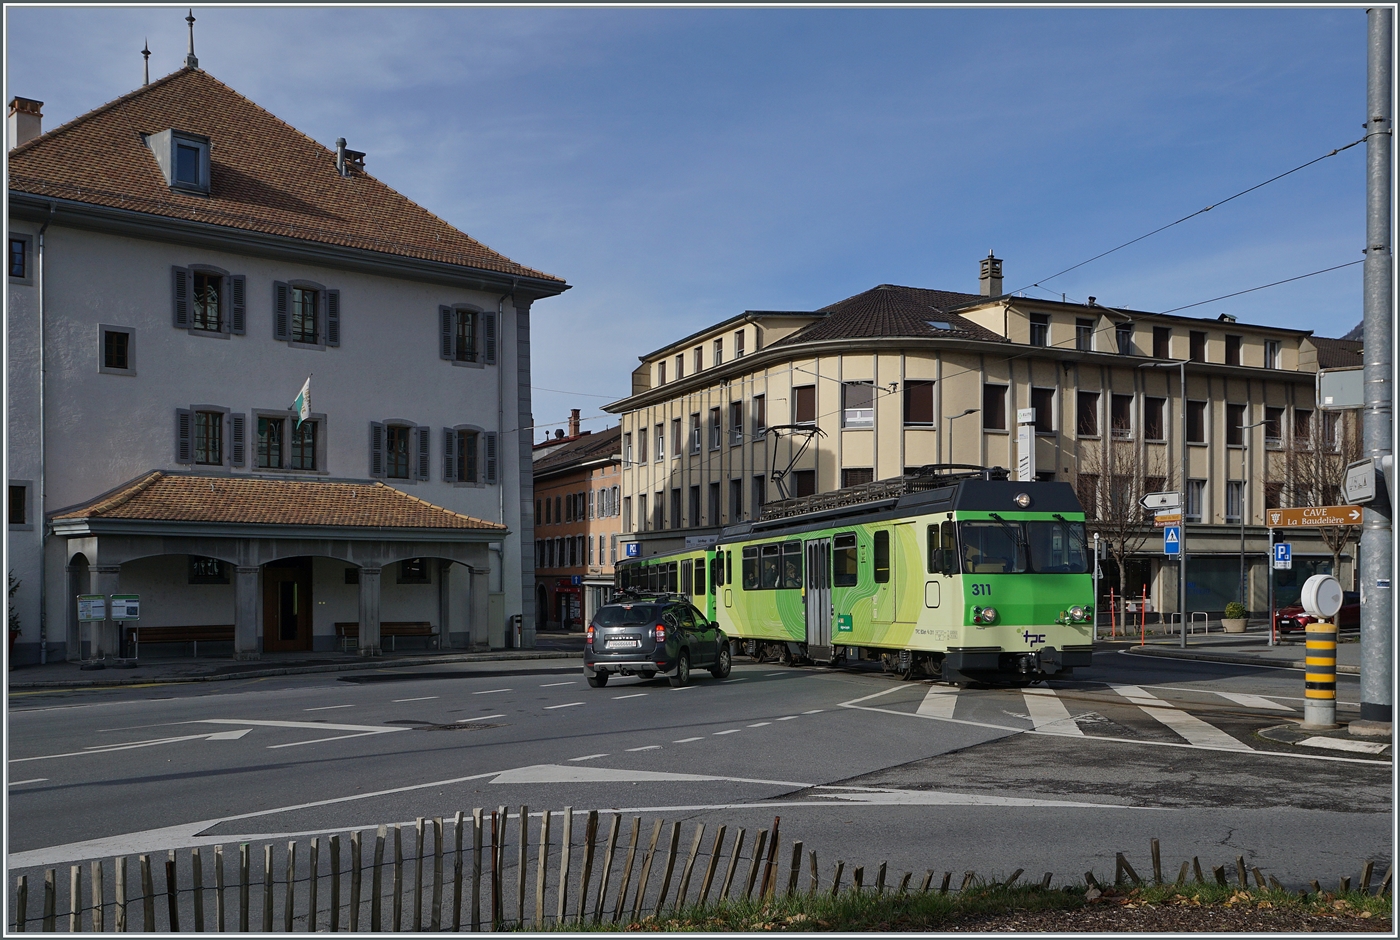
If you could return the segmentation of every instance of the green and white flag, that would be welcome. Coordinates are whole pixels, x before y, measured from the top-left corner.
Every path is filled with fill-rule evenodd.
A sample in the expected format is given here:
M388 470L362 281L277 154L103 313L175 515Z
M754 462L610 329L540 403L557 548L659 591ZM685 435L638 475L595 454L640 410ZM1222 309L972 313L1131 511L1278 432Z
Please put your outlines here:
M312 378L308 377L292 404L291 408L297 415L295 428L299 428L300 424L307 420L311 413L310 382Z

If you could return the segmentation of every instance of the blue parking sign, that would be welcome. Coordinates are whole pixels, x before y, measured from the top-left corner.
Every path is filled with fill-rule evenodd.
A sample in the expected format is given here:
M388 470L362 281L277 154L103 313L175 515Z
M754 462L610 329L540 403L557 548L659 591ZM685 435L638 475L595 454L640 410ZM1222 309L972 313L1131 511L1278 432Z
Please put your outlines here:
M636 542L624 543L625 551L625 557L640 557L640 543Z
M1168 526L1163 529L1164 535L1164 545L1163 550L1165 555L1179 555L1181 550L1181 526Z
M1274 561L1277 563L1287 563L1291 562L1291 543L1278 543L1273 546L1274 552Z

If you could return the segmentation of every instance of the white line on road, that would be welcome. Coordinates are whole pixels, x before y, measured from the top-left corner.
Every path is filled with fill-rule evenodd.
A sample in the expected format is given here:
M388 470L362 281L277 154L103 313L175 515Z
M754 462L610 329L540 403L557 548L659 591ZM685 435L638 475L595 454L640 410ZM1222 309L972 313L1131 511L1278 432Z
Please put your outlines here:
M729 729L724 731L714 732L713 735L725 735L729 734L738 733L741 729Z
M766 726L771 724L771 722L764 721L753 724L748 725L749 728L756 728Z
M782 672L773 673L765 674L764 677L769 677L782 676L789 675L789 673Z
M901 685L894 685L881 691L846 702L840 704L841 707L849 707L868 700L906 689L909 687Z
M917 709L917 714L921 716L948 719L953 718L957 700L957 689L936 685L931 685Z
M703 740L703 737L698 736L696 737L691 737L674 741L672 743L688 743L696 741Z
M352 704L341 704L343 705L323 706L303 709L307 711L328 710L352 707L356 707Z
M439 698L439 696L426 696L422 697L410 698L396 700L392 700L392 703L401 703L421 701L431 700Z
M540 685L541 688L546 688L577 684L575 680L569 680L571 681L560 682Z
M682 691L686 691L691 690L695 688L694 686L682 686L680 687L673 688L669 691L677 692Z
M314 744L367 736L373 736L381 732L373 731L338 736L286 743L275 745L269 745L267 749L276 749Z
M1391 746L1387 743L1356 741L1345 739L1328 738L1320 736L1314 736L1299 741L1300 746L1305 746L1362 753L1382 754Z
M567 707L580 706L584 704L583 702L574 702L557 705L545 706L546 710L558 709Z
M1215 694L1246 707L1266 710L1295 711L1292 707L1276 703L1265 697L1259 695L1211 690Z
M33 778L28 780L18 781L13 781L8 784L11 788L12 787L41 782L45 782L50 778Z
M457 720L457 723L463 723L491 719L496 718L507 717L503 714L493 714L495 715L478 716L470 718L466 718Z
M320 731L328 730L345 731L361 731L387 733L407 730L406 728L395 726L377 726L342 724L334 724L326 722L306 722L271 720L207 719L199 719L187 723L247 725L267 727L313 729Z
M1044 732L1074 736L1083 736L1083 732L1075 722L1066 707L1053 690L1045 688L1028 688L1023 690L1028 715L1036 729Z
M157 745L195 740L211 740L227 739L220 735L206 733L200 734L174 737L102 746L88 746L81 751L21 758L13 758L8 762L15 763L75 756L85 756L89 757L114 752L140 748Z
M803 714L808 715L820 713L824 711L824 709L811 709L813 710L804 711Z
M655 749L662 749L662 746L658 745L648 745L650 746L645 746L627 749L628 752L637 752Z
M794 715L776 718L777 721L782 721L793 720L801 716Z
M598 753L569 759L570 762L577 762L586 761L609 756L607 753Z
M1253 749L1212 725L1133 685L1110 684L1111 688L1130 702L1138 706L1150 716L1192 744L1226 750L1249 751Z
M507 688L502 689L498 689L477 691L472 693L473 695L490 694L504 692L509 692L514 690Z
M644 697L648 693L635 693L627 695L615 696L612 698L615 700L628 699L638 697Z

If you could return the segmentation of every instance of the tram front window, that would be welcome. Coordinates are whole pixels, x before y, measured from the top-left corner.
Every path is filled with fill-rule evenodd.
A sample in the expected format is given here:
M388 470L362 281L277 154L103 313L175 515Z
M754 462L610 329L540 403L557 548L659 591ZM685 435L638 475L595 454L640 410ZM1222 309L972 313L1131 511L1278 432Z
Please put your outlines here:
M1020 522L968 521L959 523L963 557L963 572L973 574L1000 574L1023 573L1027 571L1027 561L1024 543L1024 535Z
M1083 574L1089 571L1086 545L1085 528L1082 523L1062 521L1031 521L1026 523L1032 570L1039 573L1062 573Z

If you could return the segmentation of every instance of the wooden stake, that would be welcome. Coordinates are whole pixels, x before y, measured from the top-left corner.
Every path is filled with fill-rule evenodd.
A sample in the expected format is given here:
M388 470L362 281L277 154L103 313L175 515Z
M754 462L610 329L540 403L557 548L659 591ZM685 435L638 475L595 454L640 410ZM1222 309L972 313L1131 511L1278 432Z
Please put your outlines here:
M1189 861L1183 861L1176 880L1174 883L1178 885L1184 884L1187 877L1190 865Z
M44 894L42 925L43 932L56 932L56 869L49 868L45 871ZM148 926L147 930L154 930L153 926ZM153 921L153 909L151 918Z
M263 900L263 933L271 933L273 929L273 846L269 842L264 847Z
M201 851L199 847L192 847L191 852L193 895L194 917L194 932L204 932L205 926ZM101 878L100 868L94 867L94 878Z
M416 817L415 840L415 860L414 909L412 920L414 932L422 932L423 887L424 883L424 864L426 859L425 846L425 817ZM504 818L502 822L504 828Z
M391 884L391 931L398 932L402 930L402 899L404 858L403 860L401 825L395 824L392 828L393 842L392 868L390 880Z
M644 854L642 865L638 880L638 887L635 895L631 913L632 919L636 920L641 910L649 877L651 865L664 821L658 818L655 823L652 836L648 847Z
M1391 888L1392 882L1393 864L1388 867L1386 872L1380 885L1375 893L1375 896L1384 896Z
M1350 889L1351 880L1349 876L1344 876L1339 879L1339 885L1338 894L1343 895L1349 893Z
M934 871L930 869L925 872L921 885L920 892L922 894L927 894L931 888Z
M1117 855L1117 862L1122 872L1126 873L1136 886L1142 883L1141 879L1127 860L1124 854L1120 852ZM1117 877L1115 877L1115 884L1119 882Z
M313 837L310 842L308 861L309 874L308 889L308 912L307 933L317 933L318 915L319 849L320 842L319 837Z
M898 891L898 894L902 896L908 894L908 887L912 876L912 872L905 872L902 877Z
M452 932L460 932L461 926L463 875L463 837L464 815L459 809L454 816L454 839L455 843L454 858L453 925Z
M1265 877L1261 869L1257 866L1252 868L1255 879L1256 886L1261 890L1267 890L1267 886Z
M472 813L473 825L473 856L472 879L471 926L472 932L479 932L481 928L481 908L480 903L483 821L481 808L474 808Z
M1226 875L1224 866L1215 866L1212 870L1215 879L1218 885L1223 886L1227 885Z
M740 828L737 833L730 859L718 898L722 901L728 898L736 871L745 837L746 829Z
M70 865L70 898L69 933L78 933L81 927L81 920L80 916L82 903L81 894L81 865ZM167 884L169 880L169 869L167 869Z
M1160 841L1156 838L1151 838L1151 850L1154 881L1156 885L1161 885L1164 883L1162 873L1160 846Z
M614 909L612 921L618 923L624 911L636 852L639 840L641 821L641 817L637 816L634 819L620 887Z
M1360 881L1360 891L1363 893L1369 893L1373 873L1374 863L1372 860L1367 860L1364 864Z
M1238 884L1241 890L1248 890L1248 877L1243 856L1237 856L1236 861L1236 871Z
M818 889L818 881L819 879L817 858L815 850L809 850L809 897L815 897Z
M590 810L586 822L583 867L580 879L578 898L575 920L575 924L582 924L586 913L592 872L598 820L597 810Z
M1011 887L1018 879L1025 869L1017 869L1003 884L1004 887Z
M951 880L953 872L946 870L942 879L939 891L940 895L946 895L950 889Z
M1042 890L1048 890L1050 889L1053 876L1053 872L1047 871L1044 876L1040 884Z
M975 872L971 871L966 871L963 881L960 888L960 891L966 891L976 878Z
M1271 875L1268 877L1270 889L1272 890L1281 892L1285 890L1281 884L1277 880L1274 876Z
M1310 882L1310 883L1315 893L1319 895L1322 893L1322 889L1318 881L1315 879Z
M802 855L803 842L796 840L793 844L787 890L786 895L791 896L796 894L798 878L800 874Z
M21 875L17 879L16 897L15 932L27 932L27 876Z
M684 866L679 888L672 910L679 911L684 904L686 899L695 861L697 857L704 831L704 823L697 824L691 850Z
M430 916L430 931L437 932L441 930L443 890L443 819L435 816L432 822L434 841L434 861ZM522 815L522 836L524 831L523 824L524 818ZM522 837L522 851L524 841Z
M1195 879L1198 884L1206 884L1205 880L1198 856L1193 856L1192 861L1193 870Z
M748 875L746 880L744 898L747 900L752 898L753 891L758 877L759 871L764 859L764 850L768 837L768 830L759 830L756 840Z
M502 804L497 810L500 820L500 831L493 855L492 885L494 894L493 911L493 929L498 930L503 929L505 921L504 881L505 873L505 852L508 824L508 807Z
M664 909L665 901L671 882L679 847L681 823L678 821L673 824L669 842L663 880L660 893L657 899L655 910L658 916Z
M329 837L330 862L330 883L329 930L333 933L338 932L340 927L340 842L338 833Z
M516 925L518 929L523 929L525 924L528 868L527 863L528 835L528 825L529 813L528 806L521 805L519 811L519 841L517 867L517 894Z
M547 869L547 863L549 848L549 835L551 815L551 811L547 810L542 813L540 833L536 882L535 925L537 930L542 929L544 924Z
M347 919L347 930L353 932L358 931L360 919L362 887L362 840L360 831L355 831L351 833L350 846L350 906Z
M114 927L116 932L128 932L127 915L127 869L125 856L114 857L115 879L115 919ZM219 916L218 930L223 931L222 916Z
M563 925L567 910L568 880L571 858L571 838L573 809L571 805L564 808L563 825L561 835L561 849L559 875L557 914L556 924Z
M296 864L295 859L296 845L295 841L289 841L288 845L285 865L286 879L284 899L284 932L291 933L294 915L294 897Z
M863 888L864 866L857 866L853 872L853 890L858 894L862 892Z
M878 865L876 880L876 890L877 896L882 896L885 886L887 863L883 861Z
M606 899L605 896L620 831L621 818L620 814L613 814L607 844L604 855L604 864L595 899L593 921L596 925L601 922L601 918Z
M105 932L105 923L103 869L100 859L91 862L91 870L90 874L92 901L92 908L90 916L90 925L92 932ZM198 931L203 931L202 905L197 902L196 905L198 917L196 922Z
M155 925L154 889L150 858L146 853L138 856L140 872L143 907L143 925L145 932L154 932Z
M498 829L500 810L492 812L490 820L490 841L489 846L490 868L489 874L490 902L487 924L487 929L493 931L499 928L499 921L498 914L500 907L498 875L499 836Z
M779 827L780 817L775 816L769 838L768 851L763 873L762 887L759 894L760 898L770 897L775 889L776 885L776 865L778 846Z
M838 860L834 873L831 891L830 893L833 898L839 894L841 879L844 869L844 860Z
M370 930L377 933L383 931L382 907L383 875L383 866L387 833L387 825L380 825L377 831L372 867L372 894L370 902Z

